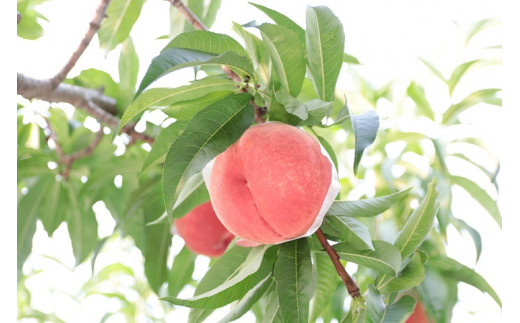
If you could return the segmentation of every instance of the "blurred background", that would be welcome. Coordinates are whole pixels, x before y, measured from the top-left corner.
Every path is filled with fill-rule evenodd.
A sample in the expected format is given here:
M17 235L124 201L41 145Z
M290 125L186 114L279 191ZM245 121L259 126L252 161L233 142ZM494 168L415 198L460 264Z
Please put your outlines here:
M347 98L350 107L356 114L374 108L381 117L381 140L368 150L362 164L366 170L357 179L351 174L353 149L347 132L342 129L327 135L340 160L340 177L344 186L349 187L348 200L373 196L379 189L386 186L384 175L405 183L408 173L423 174L432 167L440 172L445 166L451 174L470 178L495 199L503 177L497 170L500 123L498 101L502 92L480 93L482 102L457 115L457 122L445 122L443 115L447 108L481 89L501 89L502 28L497 1L402 0L394 1L375 0L365 1L283 1L259 0L258 3L287 15L304 27L306 6L326 5L342 20L346 37L345 50L359 60L359 64L344 64L339 78L337 96ZM71 322L186 321L189 309L162 304L148 285L143 270L143 257L130 238L113 234L115 222L102 201L93 206L99 224L98 235L107 241L98 252L94 266L91 259L76 267L65 222L49 238L39 221L33 243L33 249L23 268L24 280L18 287L18 318L23 322L42 320ZM42 4L37 8L49 21L41 21L45 34L35 42L16 38L18 72L40 78L50 77L63 66L83 36L98 2L54 0ZM472 230L457 230L453 225L447 228L447 255L474 269L488 281L500 295L503 288L500 273L501 230L487 210L458 185L451 188L451 210L456 217L470 224L481 235L481 252L478 260ZM150 0L145 3L131 35L140 59L139 81L143 76L150 61L169 40L158 38L170 32L170 3ZM468 285L459 284L459 302L454 309L452 322L497 322L502 312L489 296ZM270 19L243 0L223 0L216 19L210 30L231 35L238 39L232 31L232 22L243 24L255 20L260 23ZM105 55L95 38L68 77L73 77L84 69L95 68L107 71L117 83L118 49ZM395 130L408 133L418 133L436 140L447 149L443 158L431 141L417 140L416 153L403 154L407 138L399 138ZM182 70L159 81L172 86L187 83L193 76L192 70ZM210 262L209 258L197 256L192 279L196 281L202 278ZM161 113L146 114L140 127L146 127L145 120L159 125L165 118ZM181 251L184 242L174 235L171 257ZM462 138L479 138L480 150L465 146ZM190 297L195 288L188 285L180 292L179 297ZM24 122L42 122L37 115L26 112ZM418 117L414 109L427 109L432 118ZM84 126L95 131L99 124L88 117ZM48 103L32 102L33 109L48 109ZM239 322L254 321L254 316L246 314ZM430 165L437 155L445 165ZM60 105L70 115L73 110L70 106ZM120 185L121 178L115 177L114 186ZM399 161L392 164L384 161L392 158Z

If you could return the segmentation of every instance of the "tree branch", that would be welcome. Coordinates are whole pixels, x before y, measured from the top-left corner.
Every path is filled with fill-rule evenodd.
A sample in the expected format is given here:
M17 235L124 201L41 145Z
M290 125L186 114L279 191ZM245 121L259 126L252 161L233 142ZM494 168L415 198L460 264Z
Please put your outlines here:
M50 102L61 102L68 103L87 112L100 122L106 124L112 128L115 128L119 122L118 118L107 111L110 111L115 114L116 110L115 106L116 100L106 96L95 90L67 84L60 84L57 88L53 90L49 80L44 80L36 79L17 73L17 93L27 99L31 99L35 98ZM127 125L121 130L137 140L142 140L150 144L154 142L154 138L142 133L137 132L132 125Z
M101 0L101 2L97 8L94 17L90 23L89 28L80 43L76 50L72 55L69 60L62 69L55 76L50 79L51 87L53 90L64 80L70 71L84 52L90 43L93 37L101 26L101 22L106 15L106 10L111 0Z
M177 8L188 20L192 24L195 29L200 30L209 30L192 11L180 0L168 0L171 4ZM254 108L255 112L255 122L260 123L264 122L263 116L264 117L267 111L265 107L259 107L252 98L250 102ZM242 82L242 78L233 71L227 66L223 65L222 69L225 73L227 77L235 82L240 83ZM241 90L242 92L247 93L247 87L243 87ZM246 78L246 85L249 80L250 79Z
M359 287L357 285L351 277L347 272L341 263L339 259L339 255L337 253L328 242L320 227L316 232L316 234L320 242L325 249L331 259L338 274L344 283L350 295L354 298L360 297L361 296Z

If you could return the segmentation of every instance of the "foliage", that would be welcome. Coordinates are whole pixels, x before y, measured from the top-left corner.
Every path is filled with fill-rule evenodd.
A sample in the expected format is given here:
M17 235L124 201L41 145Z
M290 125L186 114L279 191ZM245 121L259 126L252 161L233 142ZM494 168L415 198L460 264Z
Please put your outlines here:
M430 135L425 132L409 132L396 127L383 127L376 111L380 99L399 101L399 95L415 102L414 110L399 112L413 122L422 122L444 132L465 126L461 116L477 105L502 105L498 89L478 89L448 107L433 107L419 81L411 80L404 92L397 93L392 84L374 90L365 79L357 78L360 89L351 102L363 101L370 109L355 115L336 89L339 75L345 62L352 69L360 62L355 57L344 52L344 31L340 20L327 7L308 7L306 15L306 28L302 28L287 16L258 4L251 4L272 19L273 23L241 25L234 22L234 30L245 47L231 36L193 29L176 11L171 17L172 41L152 60L139 86L136 81L140 62L129 34L145 1L112 1L98 34L103 50L111 51L120 46L119 82L115 82L106 72L90 69L65 82L88 87L107 86L105 93L117 100L119 126L105 135L91 154L73 162L68 173L56 146L69 155L84 150L96 135L85 126L86 113L76 109L71 117L56 106L43 113L51 127L23 120L32 103L26 102L18 111L18 273L20 317L43 317L43 313L29 311L25 284L28 274L21 269L31 253L33 235L39 220L50 237L63 221L67 226L77 266L89 260L93 263L107 241L98 237L98 223L92 206L102 200L116 223L112 237L130 238L144 257L144 270L149 286L169 311L180 305L191 307L189 322L202 322L217 308L231 303L230 312L220 320L226 322L238 319L250 309L261 322L309 322L321 317L326 322L336 319L343 322L403 322L412 313L416 302L421 301L430 316L441 322L449 322L456 301L457 282L465 282L488 294L501 306L500 298L480 274L446 256L444 249L448 227L469 231L474 241L478 259L482 246L480 235L470 224L456 217L452 210L452 187L457 186L466 191L501 225L501 217L492 190L499 187L482 187L474 178L454 173L447 161L454 158L481 171L492 184L499 169L488 169L474 160L464 147L479 150L492 157L478 137ZM185 248L173 256L169 223L210 198L200 176L203 167L235 141L254 121L255 107L267 107L267 120L300 126L316 137L328 152L336 167L350 165L352 169L341 181L341 193L328 212L322 229L343 261L360 265L354 275L363 296L352 301L345 311L343 305L348 296L328 257L314 236L277 245L246 248L231 245L223 256L212 263L204 278L194 282L192 275L197 257ZM157 110L166 113L162 125L147 124L146 133L156 138L151 150L130 140L119 131L126 125L139 120L147 112ZM18 10L24 14L25 25L18 25L18 36L33 39L41 34L34 5L42 1L18 1ZM207 70L189 84L173 88L152 87L157 79L186 67ZM462 62L447 79L429 62L422 60L445 84L448 96L453 96L468 70L477 68L480 60ZM99 271L84 288L87 293L99 293L95 285L116 272L135 277L133 270L115 262ZM370 172L376 174L376 194L350 201L349 192ZM209 1L209 9L203 10L204 1L190 0L188 5L210 27L221 1ZM119 298L129 321L134 315L127 300L116 293L104 296ZM228 67L240 80L228 80L224 71L208 68L215 65ZM184 286L196 285L194 297L186 298L178 296ZM340 130L350 133L346 143L336 143L333 136ZM428 161L424 171L410 162L410 156ZM468 36L468 40L490 23L483 20ZM397 154L389 153L388 144L402 145ZM391 170L400 166L406 171L396 176ZM344 160L346 150L352 152L353 160ZM383 226L395 230L381 234ZM372 159L371 165L364 164L362 158ZM51 128L56 136L49 140ZM113 184L119 177L123 184ZM434 286L443 286L444 293Z

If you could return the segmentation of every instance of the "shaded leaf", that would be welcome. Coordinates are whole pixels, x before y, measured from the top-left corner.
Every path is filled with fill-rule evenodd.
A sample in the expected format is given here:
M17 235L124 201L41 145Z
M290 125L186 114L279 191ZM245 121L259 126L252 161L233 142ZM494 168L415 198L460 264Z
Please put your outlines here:
M352 129L354 133L355 137L355 147L354 170L355 175L356 173L363 153L365 149L375 141L379 127L379 117L375 111L370 110L359 115L353 115L348 109L347 103L344 108L346 108L350 117Z
M356 263L360 265L374 269L380 272L392 275L396 275L401 265L401 257L398 250L390 244L384 241L374 240L373 245L376 251L368 250L358 250L351 247L348 243L343 242L334 245L334 247L341 259Z
M405 268L401 271L399 275L394 277L390 277L386 275L383 275L376 280L376 285L379 290L383 293L388 294L392 292L396 292L401 290L405 290L416 286L420 284L424 279L425 275L424 273L425 271L421 257L419 254L415 254Z
M196 255L190 251L184 246L179 253L175 257L171 268L168 275L168 296L172 297L176 297L186 284L187 285L191 280L195 265L195 261Z
M168 272L167 261L169 249L172 241L172 237L170 233L171 223L162 223L160 224L151 225L145 227L145 249L144 254L145 260L144 267L146 276L151 288L158 294L160 288L167 279Z
M333 216L326 216L323 224L321 228L325 234L338 238L342 241L346 242L351 246L359 250L364 250L369 249L375 251L374 247L372 243L370 234L368 228L360 221L350 217L344 216Z
M285 106L276 99L275 95L271 96L271 101L270 105L268 109L269 113L269 121L279 121L287 124L294 125L298 125L302 120L295 115L290 113L286 110Z
M67 212L70 209L68 192L64 183L60 181L52 181L45 191L46 195L43 199L39 208L39 217L42 222L44 228L47 232L49 238L65 219Z
M429 315L434 318L439 322L451 322L454 305L458 302L458 288L456 283L450 278L444 277L443 275L433 268L426 268L424 281L418 286L416 288L419 293L422 304Z
M185 121L189 120L202 109L232 93L237 88L233 88L233 91L229 90L210 92L200 97L193 99L177 102L161 110L169 116L179 120Z
M163 178L163 189L166 211L170 213L185 182L194 174L200 172L205 165L238 139L253 121L254 112L249 102L251 95L244 93L231 95L214 103L198 113L188 123L184 131L171 146L165 160Z
M366 298L366 315L365 315L367 323L380 323L384 322L385 317L386 313L386 307L381 296L379 292L373 285L368 285L368 294Z
M314 262L317 273L317 277L316 292L313 299L310 322L315 322L330 301L333 294L339 281L339 278L335 268L328 255L321 253L313 253Z
M281 91L275 92L276 101L278 101L285 107L286 111L302 120L304 120L303 124L310 126L320 124L322 119L326 116L332 104L331 102L326 102L318 99L314 99L306 102L302 102L290 95Z
M383 322L388 323L404 323L407 318L414 312L416 301L414 297L407 295L403 295L399 300L387 307L386 314Z
M141 172L145 172L150 166L158 162L163 162L166 155L170 146L183 131L186 125L186 122L177 121L173 123L167 127L162 129L158 136L156 137L154 142L150 151L147 155L142 167Z
M372 198L353 201L334 201L332 205L327 212L327 215L333 215L355 217L368 217L375 216L389 209L393 205L409 193L412 188L408 188L388 195Z
M325 101L333 101L337 79L343 62L344 40L345 38L342 23L329 8L321 6L316 7L308 7L306 13L306 50L309 69L311 75L319 98Z

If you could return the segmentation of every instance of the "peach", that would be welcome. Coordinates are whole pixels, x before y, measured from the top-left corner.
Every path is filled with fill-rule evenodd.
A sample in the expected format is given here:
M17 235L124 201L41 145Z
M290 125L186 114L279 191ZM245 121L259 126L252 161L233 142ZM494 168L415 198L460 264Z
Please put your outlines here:
M430 322L426 313L422 305L418 300L417 302L414 311L411 316L407 319L406 323L428 323Z
M196 207L184 216L174 221L175 230L179 236L183 238L188 249L196 253L212 257L217 257L223 254L229 244L235 236L227 230L222 224L217 217L210 201Z
M252 126L244 132L240 139L219 155L204 169L203 174L216 214L224 226L232 233L241 238L241 246L251 246L262 244L276 244L310 235L318 229L326 212L340 189L337 173L330 159L317 140L299 128L277 122L269 122Z

